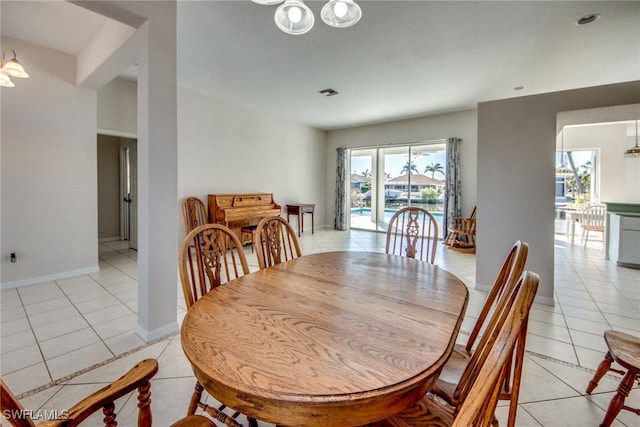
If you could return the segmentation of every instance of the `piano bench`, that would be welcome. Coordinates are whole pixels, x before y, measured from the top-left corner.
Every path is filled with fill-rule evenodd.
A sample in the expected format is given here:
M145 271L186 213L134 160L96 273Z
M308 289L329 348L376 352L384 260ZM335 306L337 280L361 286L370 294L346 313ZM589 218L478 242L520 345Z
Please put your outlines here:
M245 234L249 234L249 239L251 243L251 248L252 254L254 250L253 243L253 232L257 229L257 225L249 225L241 228L242 239L242 243L244 246L245 242Z

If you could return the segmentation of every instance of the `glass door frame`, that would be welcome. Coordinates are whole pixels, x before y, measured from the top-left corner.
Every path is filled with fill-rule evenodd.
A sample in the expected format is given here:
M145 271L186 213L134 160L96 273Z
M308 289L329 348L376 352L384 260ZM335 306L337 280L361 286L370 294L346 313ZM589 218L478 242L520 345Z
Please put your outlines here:
M364 204L355 204L352 197L355 187L350 183L349 200L350 212L360 207L362 217L368 212L370 216L369 222L364 218L359 218L358 223L354 223L354 215L350 214L349 228L386 232L391 211L385 216L389 204L389 209L410 206L420 200L420 196L414 198L414 193L420 193L420 188L414 189L413 174L421 174L422 170L411 168L420 157L443 152L444 156L442 162L446 165L446 140L434 140L413 143L387 145L368 147L354 147L349 150L349 165L350 175L358 172L354 168L354 157L354 153L364 153L371 158L370 163L371 168L369 190L369 211ZM385 170L388 154L384 152L396 152L406 158L407 162L403 169L408 168L407 172L391 179L390 173ZM397 180L396 188L387 188L388 180ZM441 163L442 170L438 172L443 175L441 192L444 192L444 167ZM403 174L406 178L406 185L404 181Z

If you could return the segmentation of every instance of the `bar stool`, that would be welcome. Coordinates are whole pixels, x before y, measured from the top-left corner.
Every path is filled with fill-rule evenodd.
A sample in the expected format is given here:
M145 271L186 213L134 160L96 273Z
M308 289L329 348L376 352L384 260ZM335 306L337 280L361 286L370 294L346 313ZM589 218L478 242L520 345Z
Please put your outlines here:
M241 238L243 246L245 242L245 235L248 234L249 236L249 240L251 243L251 250L252 254L254 252L253 237L253 232L257 229L257 225L246 225L248 226L244 226L241 228L242 240Z

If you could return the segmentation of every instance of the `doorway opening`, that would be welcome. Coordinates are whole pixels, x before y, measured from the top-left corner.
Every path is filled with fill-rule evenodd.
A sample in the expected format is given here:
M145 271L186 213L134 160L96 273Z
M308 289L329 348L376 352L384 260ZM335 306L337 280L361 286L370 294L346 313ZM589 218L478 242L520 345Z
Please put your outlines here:
M573 245L575 241L575 235L581 235L581 224L580 220L583 210L590 205L600 203L600 152L599 148L592 148L574 132L576 128L569 126L564 126L560 132L556 146L555 183L555 234L564 237L569 244Z
M114 135L98 134L97 138L98 168L98 241L103 242L120 240L127 241L130 248L137 250L137 142L135 138Z

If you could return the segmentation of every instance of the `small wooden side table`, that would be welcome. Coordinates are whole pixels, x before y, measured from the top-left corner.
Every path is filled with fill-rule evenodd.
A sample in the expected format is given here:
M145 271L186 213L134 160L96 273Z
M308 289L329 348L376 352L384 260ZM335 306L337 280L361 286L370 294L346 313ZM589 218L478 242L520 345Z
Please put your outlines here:
M298 217L298 236L299 238L304 228L304 214L309 213L311 214L312 224L312 235L314 232L314 214L315 204L287 204L287 221L290 222L290 215L294 215Z

